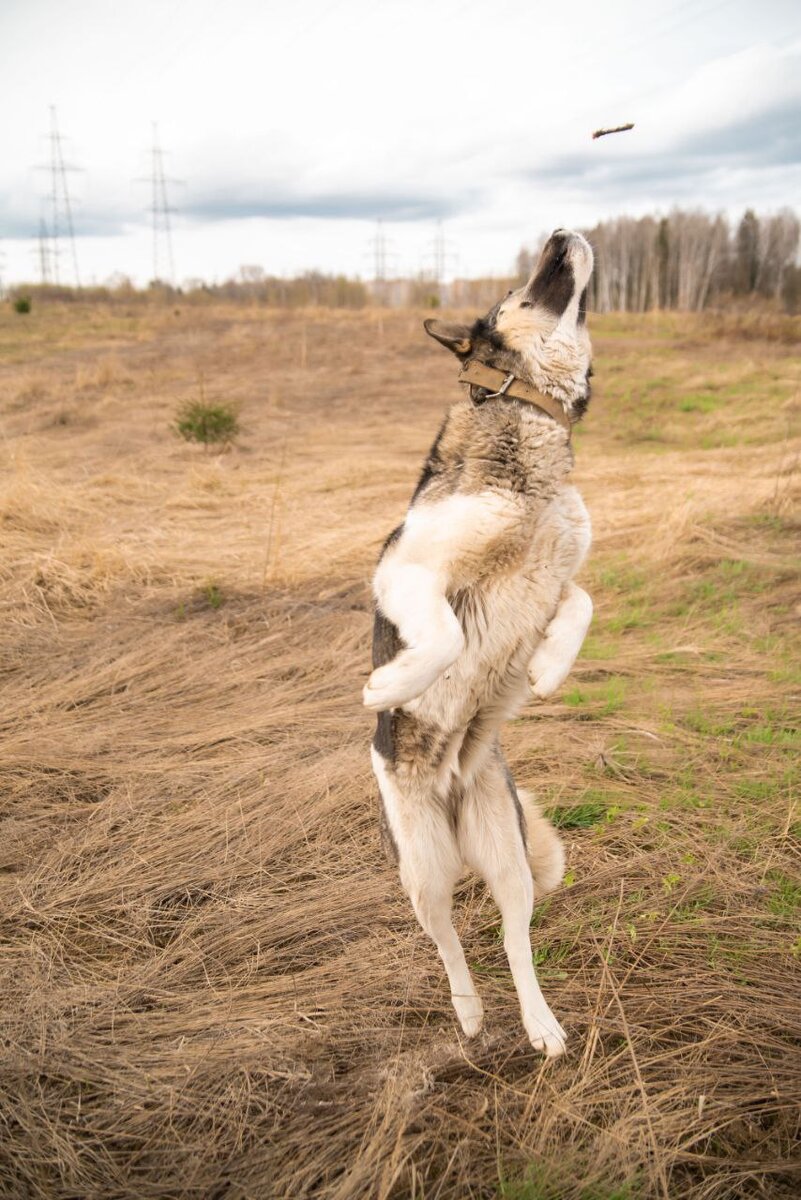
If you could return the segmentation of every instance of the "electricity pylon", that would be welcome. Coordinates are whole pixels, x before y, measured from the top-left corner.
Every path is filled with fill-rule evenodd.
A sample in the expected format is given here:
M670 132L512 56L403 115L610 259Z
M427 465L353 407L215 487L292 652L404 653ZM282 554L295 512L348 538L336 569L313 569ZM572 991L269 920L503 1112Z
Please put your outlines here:
M151 214L152 226L153 281L175 284L175 271L172 238L171 215L177 210L169 204L168 185L181 182L166 176L164 170L164 152L159 142L157 125L154 121L151 152L151 174L139 181L149 183L151 202L148 210ZM164 262L164 274L161 266Z
M45 218L40 218L38 241L38 250L37 250L39 262L40 282L45 285L51 283L51 247L49 235Z
M438 219L434 238L430 244L431 248L427 257L432 262L431 276L439 294L441 301L446 276L449 272L450 265L456 261L457 256L453 248L453 243L445 237L442 221Z
M375 295L382 304L386 301L388 278L388 259L392 256L389 248L390 242L385 233L382 219L377 219L375 235L369 241L369 252L372 258L374 287Z
M50 105L50 131L48 135L49 149L48 163L39 168L49 172L50 189L47 198L50 214L50 228L45 235L49 242L49 253L45 252L41 242L43 222L40 226L40 271L43 282L61 282L62 239L68 242L72 263L75 287L81 287L73 219L73 208L68 183L68 172L75 172L78 168L66 162L64 156L64 139L59 129L56 108ZM45 259L49 263L45 271Z

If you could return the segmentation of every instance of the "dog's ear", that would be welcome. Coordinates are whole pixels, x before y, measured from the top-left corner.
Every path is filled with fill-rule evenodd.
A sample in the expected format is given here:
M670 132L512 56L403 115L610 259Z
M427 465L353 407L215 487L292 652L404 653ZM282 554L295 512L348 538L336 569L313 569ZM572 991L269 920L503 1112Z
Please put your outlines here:
M424 321L424 328L428 334L454 353L458 355L463 355L470 352L472 344L471 331L468 326L429 318Z

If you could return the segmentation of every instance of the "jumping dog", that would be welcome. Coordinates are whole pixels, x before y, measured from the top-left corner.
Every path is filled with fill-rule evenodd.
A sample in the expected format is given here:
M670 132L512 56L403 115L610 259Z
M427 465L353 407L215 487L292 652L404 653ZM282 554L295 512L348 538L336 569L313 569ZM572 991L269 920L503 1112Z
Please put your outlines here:
M516 789L499 744L499 727L532 696L549 697L568 676L593 616L591 599L572 581L590 546L590 522L582 498L567 481L574 463L569 431L590 402L591 349L585 321L585 296L593 264L592 249L580 234L558 229L547 241L531 279L470 326L429 319L425 331L457 356L466 393L451 406L427 458L404 520L386 539L374 577L373 671L364 690L364 704L378 715L371 757L380 792L383 833L421 926L433 938L448 975L454 1007L466 1036L478 1034L484 1013L451 918L453 887L467 869L483 876L501 912L506 952L520 1002L523 1023L532 1045L552 1057L564 1051L565 1034L541 992L534 969L529 931L534 899L559 885L565 868L559 836L528 794Z

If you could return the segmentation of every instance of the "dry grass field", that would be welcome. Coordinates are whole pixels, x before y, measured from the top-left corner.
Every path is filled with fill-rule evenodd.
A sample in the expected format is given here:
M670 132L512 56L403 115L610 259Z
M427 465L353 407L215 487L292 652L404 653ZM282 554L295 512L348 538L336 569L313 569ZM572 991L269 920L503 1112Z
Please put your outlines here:
M368 751L372 722L359 705L370 653L370 568L383 537L400 518L445 404L457 391L454 362L422 334L420 314L211 308L39 306L23 317L4 306L0 319L2 666L0 1194L20 1200L96 1198L522 1200L796 1197L801 1193L801 814L799 810L801 319L662 315L595 319L596 397L576 438L578 478L594 520L595 543L583 580L597 602L593 629L571 678L555 701L529 707L504 738L517 780L539 795L563 830L570 859L565 885L534 912L533 943L544 991L570 1038L566 1057L546 1064L526 1044L492 901L472 880L459 889L457 923L488 1012L485 1033L466 1043L454 1021L444 972L380 851ZM240 405L241 435L223 454L184 443L171 428L179 405L200 395Z

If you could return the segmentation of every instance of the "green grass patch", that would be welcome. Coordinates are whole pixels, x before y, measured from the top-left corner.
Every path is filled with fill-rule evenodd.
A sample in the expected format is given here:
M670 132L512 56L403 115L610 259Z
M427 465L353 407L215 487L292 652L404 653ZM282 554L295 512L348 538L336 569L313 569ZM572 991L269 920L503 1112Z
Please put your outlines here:
M561 1170L557 1176L552 1169L538 1165L530 1165L522 1176L514 1180L500 1180L495 1200L563 1200L568 1183L570 1194L581 1200L635 1200L639 1193L634 1184L626 1183L599 1182L588 1184L575 1191L576 1169L565 1168L567 1175L563 1178ZM580 1173L586 1175L587 1170Z
M780 684L801 685L801 664L789 661L769 671L767 677L770 682Z
M700 709L691 709L684 713L679 722L692 731L704 736L729 737L735 733L737 728L735 721L731 719L724 719L706 710Z
M771 872L768 877L772 892L768 902L768 907L773 914L789 921L796 921L801 913L801 884L778 872Z
M741 600L763 594L772 587L775 581L770 573L743 560L723 559L701 575L685 583L679 600L669 608L667 615L681 617L701 613L712 618L714 625L734 624L739 628L742 619L737 606Z
M619 711L625 705L627 681L620 676L612 676L605 680L586 684L581 687L575 686L563 695L563 702L572 708L587 709L587 717L601 717L611 715Z
M585 638L580 657L602 661L608 661L615 658L619 652L619 646L616 641L606 640L597 635L591 633Z
M670 444L671 439L665 430L647 420L643 420L638 424L633 423L627 427L622 440L629 446L646 446L651 445L657 449Z
M229 444L236 436L240 429L235 409L230 405L222 403L211 403L202 400L188 402L179 410L175 424L175 431L187 441L208 445L215 444Z
M733 791L738 798L749 801L764 801L774 797L778 789L777 781L772 779L743 779L735 784Z
M673 913L673 919L680 923L690 923L700 918L712 906L714 895L710 886L701 890L698 894L676 907Z
M768 719L754 725L737 737L736 743L743 746L755 745L780 749L798 749L801 744L801 731L791 724L787 723L780 719L776 721Z
M759 512L742 518L743 524L757 529L764 530L779 534L782 534L789 531L790 527L786 521L780 516L774 513L768 512Z
M224 598L221 590L215 582L209 582L203 589L203 597L208 606L214 610L218 610L224 602Z
M646 586L647 576L639 569L633 567L624 561L620 561L602 568L597 576L598 581L603 588L621 593L628 593L641 590Z
M679 410L684 413L690 413L699 412L705 414L711 413L720 407L721 403L720 397L709 392L699 392L701 393L690 394L684 397L679 404Z
M546 810L546 814L556 828L565 829L584 829L593 827L606 818L608 806L604 799L598 798L592 793L588 792L585 799L580 804L564 807L551 807Z
M705 450L711 450L737 447L741 444L742 440L736 433L726 430L720 430L716 432L704 434L698 439L699 448Z
M610 633L621 634L636 629L645 627L651 624L653 620L653 611L649 603L643 601L627 600L622 603L618 611L613 615L607 618L605 622L605 627Z
M671 788L660 797L659 804L660 810L668 810L675 808L691 811L707 809L710 805L710 799L696 788L688 788L680 786Z

